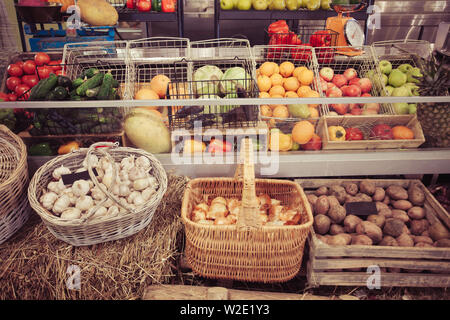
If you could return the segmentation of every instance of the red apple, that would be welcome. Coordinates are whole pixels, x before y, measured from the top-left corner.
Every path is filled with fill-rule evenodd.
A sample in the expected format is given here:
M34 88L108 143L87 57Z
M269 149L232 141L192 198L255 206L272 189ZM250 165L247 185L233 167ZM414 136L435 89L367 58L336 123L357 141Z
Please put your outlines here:
M348 105L346 104L342 104L343 103L339 104L332 104L331 106L339 115L343 115L347 113L348 111Z
M384 140L392 140L393 138L392 128L389 125L385 124L381 124L374 126L371 130L370 135L372 138Z
M355 97L359 97L361 94L361 90L359 86L354 85L350 85L349 87L348 85L345 94L346 96Z
M343 75L344 75L347 80L349 81L357 77L357 71L353 68L349 68L345 70Z
M355 108L351 108L350 113L353 115L361 115L363 111L362 109L358 107L353 107Z
M345 85L341 87L340 88L343 94L343 96L348 96L347 91L347 89L350 87L347 85Z
M342 91L337 87L333 87L329 89L326 92L326 96L329 97L342 97Z
M374 110L378 113L380 109L380 105L377 103L369 103L365 104L363 108L365 109L363 110Z
M350 110L354 108L358 108L361 106L359 104L355 103L351 103L350 105L349 103L349 108Z
M327 90L332 88L335 87L337 86L335 84L331 82L327 82Z
M347 84L347 79L344 75L338 74L333 76L332 82L338 87L341 87Z
M327 81L331 81L333 79L334 73L333 69L332 69L329 67L323 67L319 72L320 76L325 80Z
M367 93L371 91L372 87L372 83L370 79L366 78L362 78L359 80L359 84L362 93Z
M302 144L300 145L301 149L306 150L320 150L322 147L322 142L320 136L316 135L318 134L313 134L312 138L305 144Z
M326 80L321 77L320 76L319 84L319 88L324 92L326 92L328 87L328 84L327 86L328 82Z
M350 80L349 80L348 84L350 85L355 84L353 85L358 85L359 87L359 82L360 78L356 77L357 78L354 78Z
M364 93L360 95L362 96L360 97L371 97L373 96L369 93Z

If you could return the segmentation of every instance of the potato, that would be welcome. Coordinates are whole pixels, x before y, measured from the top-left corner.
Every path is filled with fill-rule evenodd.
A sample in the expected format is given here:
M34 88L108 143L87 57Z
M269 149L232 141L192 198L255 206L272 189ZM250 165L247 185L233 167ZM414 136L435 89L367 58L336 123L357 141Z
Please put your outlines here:
M340 204L340 203L336 197L332 195L328 196L328 198L329 203L330 207L330 208L334 206L339 206Z
M382 240L379 244L381 246L398 246L398 244L395 238L391 236L387 235L385 236L384 236Z
M392 217L398 219L402 220L404 223L408 223L410 221L409 217L405 211L397 209L393 209L392 212Z
M428 220L424 219L419 219L421 220L412 220L410 223L410 229L411 233L417 236L422 235L423 232L427 231L429 227L429 223Z
M313 224L315 232L322 235L326 234L329 230L331 223L330 219L329 217L325 215L320 214L314 217L314 222Z
M366 220L371 222L378 226L379 228L383 228L385 223L386 219L384 216L380 215L369 215Z
M327 195L328 193L328 188L326 186L322 186L320 187L315 191L315 195L319 197L319 196L323 195Z
M408 198L411 203L416 206L422 206L424 203L425 199L425 195L421 188L416 184L413 184L409 187L408 192Z
M437 247L450 247L450 239L441 239L437 241L433 244Z
M334 196L336 197L340 204L341 204L345 203L345 199L347 194L344 187L343 187L339 185L331 185L329 189L329 195Z
M368 195L363 193L359 193L354 197L358 200L356 201L363 202L372 202L372 198Z
M318 234L316 234L317 238L324 243L327 244L328 238L325 236Z
M346 210L343 206L339 205L338 206L334 206L329 209L328 213L328 217L330 217L332 223L339 224L345 219L346 215Z
M404 233L401 234L401 235L396 238L396 240L399 246L404 247L412 247L414 246L414 242L412 238L408 234Z
M406 211L407 210L408 210L413 207L412 203L406 200L397 200L392 203L392 204L394 208Z
M387 195L391 198L389 199L398 200L407 200L408 198L408 193L403 187L396 185L390 185L386 190Z
M373 201L382 201L385 197L385 191L384 189L380 187L376 187L375 190L375 191L372 197Z
M423 236L415 236L413 237L414 243L427 243L431 245L433 244L433 240L429 237Z
M381 202L387 205L391 204L390 203L390 199L389 196L386 195L382 201Z
M370 180L364 180L360 182L359 186L360 192L370 196L374 195L376 187L374 182Z
M421 236L425 236L430 237L428 230L425 231L420 234Z
M358 201L360 200L354 196L347 194L345 199L345 203L359 202Z
M330 237L328 240L328 244L331 245L338 245L342 246L344 245L348 245L351 243L352 239L351 235L350 235L346 233L341 233L343 234L339 234L331 236Z
M443 239L448 239L450 238L450 234L446 227L439 222L435 222L429 227L428 231L431 238L435 241L437 241Z
M372 239L367 236L362 234L359 234L352 237L351 245L372 245L373 243Z
M387 219L387 218L391 218L392 216L392 212L391 210L387 208L388 209L383 209L378 212L378 215L383 216Z
M367 235L375 244L381 241L382 240L382 236L383 234L381 228L369 221L363 221L357 225L356 228L356 233L361 234Z
M411 235L411 232L407 226L405 225L403 228L402 233L407 233L405 234Z
M433 247L433 245L428 243L423 242L419 242L415 244L414 247Z
M407 212L408 216L412 219L417 219L417 220L425 218L426 215L425 210L424 208L416 206L414 206L407 210Z
M332 235L340 234L341 233L345 233L345 231L344 227L338 224L333 224L330 226L329 233Z
M397 237L401 235L403 231L403 227L405 226L405 223L401 220L394 218L387 218L385 224L383 228L383 234L388 235L393 237Z
M376 208L379 213L382 210L386 209L390 209L389 206L381 202L375 202Z
M314 206L318 198L316 195L312 194L307 194L306 196L308 200L308 202L312 205L310 206Z
M358 217L358 216L353 215L349 215L347 216L346 216L343 223L344 225L344 229L347 233L351 233L355 232L356 228L357 225L363 221L363 220Z
M343 183L343 188L344 186L346 193L353 196L357 194L359 190L358 185L356 183L346 182L347 183Z
M326 215L328 211L330 206L329 203L328 198L326 195L323 195L319 196L315 204L314 211L315 211L317 215Z

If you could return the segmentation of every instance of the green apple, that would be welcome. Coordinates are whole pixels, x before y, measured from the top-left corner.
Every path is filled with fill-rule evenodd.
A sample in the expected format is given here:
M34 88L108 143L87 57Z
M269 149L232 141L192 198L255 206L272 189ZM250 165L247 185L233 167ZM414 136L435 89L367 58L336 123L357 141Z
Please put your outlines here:
M397 69L404 73L406 73L410 71L412 68L413 70L413 66L409 64L405 63L406 64L401 64Z
M410 96L411 91L407 88L409 87L402 86L400 87L394 88L393 92L392 92L391 96L402 97L406 96Z
M307 9L311 11L314 11L320 9L321 5L321 0L305 0L307 3Z
M237 5L237 9L240 10L247 11L245 10L250 10L252 6L252 1L250 0L239 0Z
M324 10L329 10L331 9L330 2L331 4L331 0L321 0L321 9Z
M256 10L267 10L268 6L268 4L267 0L253 0L252 3L253 9Z
M291 11L299 10L297 9L299 8L298 5L297 0L286 0L286 8Z
M311 113L309 109L308 104L292 104L287 106L290 114L294 117L305 119L309 118L311 115Z
M394 103L393 105L395 113L398 114L402 115L403 114L408 114L409 112L409 108L408 103Z
M417 112L417 104L408 104L408 110L409 114L416 114Z
M270 4L269 5L269 10L285 10L286 8L286 4L285 0L271 0Z
M232 10L234 7L234 0L221 0L220 3L221 9L224 10Z
M386 85L387 95L388 96L392 96L392 92L393 94L394 87L393 87L389 85L387 87Z
M381 76L382 80L382 83L385 85L387 85L388 81L388 77L387 75L383 73Z
M397 69L393 69L389 75L388 80L389 85L393 86L394 87L399 87L406 83L407 81L407 75L401 71Z
M379 68L382 73L387 75L391 73L392 69L392 64L389 62L391 61L383 60L379 62Z

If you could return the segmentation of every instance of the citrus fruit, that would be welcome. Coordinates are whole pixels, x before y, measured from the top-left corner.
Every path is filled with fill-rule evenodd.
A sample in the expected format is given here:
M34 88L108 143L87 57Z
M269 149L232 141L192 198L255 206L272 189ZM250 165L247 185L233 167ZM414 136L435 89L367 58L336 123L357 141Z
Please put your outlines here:
M307 93L311 91L312 89L308 86L303 85L299 87L297 91L297 95L300 97L305 97Z
M271 81L269 77L265 75L260 75L257 79L257 84L260 92L265 92L269 91L272 86L272 85Z
M292 140L300 144L304 144L308 142L312 137L314 133L314 127L310 122L306 120L302 120L302 121L297 122L294 126L292 130Z
M270 78L272 86L281 85L283 84L283 78L280 74L276 73L274 74L270 77Z
M302 86L303 85L309 85L312 83L314 76L314 72L308 69L304 69L300 71L298 75L298 79Z
M269 107L273 110L279 106L286 106L281 104L280 104L277 104L273 105L269 105Z
M307 67L303 66L299 66L301 67L296 67L293 72L292 75L293 76L298 78L299 73L303 70L307 70Z
M412 130L405 126L397 125L399 126L395 126L392 128L392 132L394 139L412 139L414 138L414 134Z
M167 76L160 74L153 77L150 83L150 88L158 94L159 98L161 98L165 97L167 91L167 87L170 80Z
M282 63L281 63L279 67L279 72L282 76L286 78L291 76L295 68L294 64L292 62L286 61Z
M296 92L294 91L286 91L285 95L284 96L284 97L289 98L298 98L298 96Z
M261 116L268 117L272 117L272 108L271 110L270 106L266 105L262 105L261 104L260 109Z
M260 75L265 75L269 77L273 75L274 73L278 73L279 72L279 68L277 64L273 62L267 61L266 61L259 67L259 71Z
M280 96L284 97L285 91L286 91L283 86L279 85L275 85L277 86L272 86L272 87L269 91L270 96L273 97L275 96L273 95L282 95Z
M284 95L279 94L275 94L275 95L270 96L270 98L284 98Z
M310 91L306 93L303 97L308 98L319 98L320 96L320 95L317 91L313 90L310 90ZM314 107L314 108L318 107L319 104L309 104L309 106Z
M271 97L269 93L267 92L260 92L259 94L259 98L269 98Z
M297 78L293 77L286 78L283 85L286 91L297 91L300 85L300 84Z
M311 119L312 118L319 118L319 113L317 109L317 108L310 106L308 107L310 111L311 116L310 114Z
M273 110L273 114L272 112L273 117L280 118L287 118L289 117L289 113L288 108L284 105L279 105L274 109Z

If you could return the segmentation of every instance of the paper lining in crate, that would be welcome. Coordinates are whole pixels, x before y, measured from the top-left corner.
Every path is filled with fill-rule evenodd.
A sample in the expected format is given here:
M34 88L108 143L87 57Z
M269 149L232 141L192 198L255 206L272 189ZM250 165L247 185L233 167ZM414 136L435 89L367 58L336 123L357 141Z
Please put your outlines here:
M255 179L254 172L252 144L250 139L245 139L241 149L241 164L237 169L235 178L200 178L191 180L187 186L183 197L181 217L185 227L186 239L185 254L187 261L196 273L207 278L224 279L269 283L288 281L296 275L301 267L304 245L313 222L312 213L303 190L299 185L291 181L267 179ZM289 211L278 211L286 205L296 213L290 223L284 222L263 225L262 215L270 206L271 217L275 219L280 214L285 214ZM216 212L224 212L225 203L232 212L225 218ZM216 213L214 222L205 220L198 220L199 216L207 217ZM206 209L207 203L211 200L210 207ZM277 203L274 210L272 205L273 201ZM231 220L225 224L224 220Z
M167 176L161 163L151 154L140 149L121 147L109 142L100 142L92 145L87 149L81 149L66 155L56 157L39 168L32 178L28 191L28 196L31 206L42 219L49 230L55 237L72 245L79 246L90 245L124 238L133 235L147 226L152 220L154 213L162 198L167 188ZM80 170L83 177L71 177L67 169L74 173Z
M318 134L322 140L322 146L323 150L332 149L340 150L345 149L392 149L417 148L425 142L425 138L420 123L415 115L382 115L358 116L326 116L321 119L318 126ZM412 130L413 135L413 139L391 139L387 140L383 139L378 136L372 136L372 127L385 123L391 127L400 126L404 126ZM338 141L331 141L328 128L331 126L340 126L345 129L350 128L357 128L361 130L364 140Z
M31 211L27 198L27 189L29 180L28 175L27 153L25 145L22 140L5 126L0 124L0 218L0 244L10 238L15 232L19 230L28 219Z

